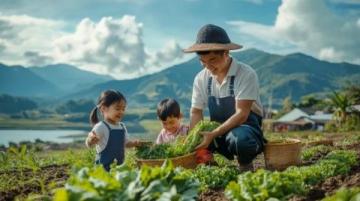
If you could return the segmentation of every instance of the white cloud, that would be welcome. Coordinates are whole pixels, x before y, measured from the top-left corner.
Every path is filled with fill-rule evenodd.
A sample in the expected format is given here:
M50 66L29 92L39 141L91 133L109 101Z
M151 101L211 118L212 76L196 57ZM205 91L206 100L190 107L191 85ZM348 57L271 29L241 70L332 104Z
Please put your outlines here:
M25 52L29 51L38 52L36 51L44 52L44 56L48 55L51 51L52 47L50 41L51 41L62 34L61 30L65 23L61 21L49 20L38 18L33 17L25 15L8 15L8 16L0 14L0 43L2 47L3 51L0 55L0 61L5 62L11 64L17 64L28 65L27 60L28 59L24 58Z
M149 53L149 64L150 66L159 67L164 66L164 64L174 63L174 58L179 59L183 58L184 54L181 47L180 46L175 40L169 40L164 46L162 49L157 52L156 52L153 54Z
M269 26L259 25L259 24L240 21L233 21L228 23L234 26L239 33L258 39L270 46L275 47L273 42L281 44L285 47L293 45L308 54L318 57L318 58L336 62L343 61L359 63L360 47L360 41L359 37L360 33L359 22L360 18L356 19L346 16L338 16L327 7L324 0L312 1L314 0L283 0L281 5L278 10L278 14L274 26Z
M137 22L135 17L126 15L121 18L104 17L97 22L95 22L87 18L80 21L74 32L67 32L63 31L66 24L60 21L42 19L24 15L18 16L15 15L9 16L0 15L0 61L10 64L19 64L27 66L32 65L45 65L51 63L66 63L75 65L83 69L103 74L110 74L114 77L122 79L134 77L154 72L162 69L182 57L181 49L178 43L171 39L161 50L155 51L148 51L143 40L143 27L142 23Z
M24 53L24 57L27 59L28 63L29 64L33 66L43 66L53 62L51 61L53 61L51 57L42 55L40 53L31 51L28 51Z
M242 21L229 21L228 24L233 26L236 27L236 31L242 34L255 37L262 42L268 43L270 45L275 47L288 46L288 41L284 41L283 37L279 35L274 27L260 24Z
M54 57L59 61L70 63L80 66L88 70L108 74L118 78L127 78L146 74L162 68L168 63L183 55L178 53L182 50L177 43L173 41L168 44L165 49L152 54L146 52L142 34L143 32L143 25L137 22L134 16L125 15L120 19L114 19L111 17L104 17L98 23L94 22L87 18L82 20L78 25L75 32L66 35L54 41L55 51Z
M142 24L136 22L135 17L131 16L125 16L120 19L114 19L110 17L104 17L97 23L94 22L87 18L82 20L77 27L75 33L71 33L59 38L54 41L55 51L55 58L64 62L69 62L76 63L83 66L91 63L102 65L106 73L122 73L120 74L132 73L141 70L144 66L146 56L142 39ZM120 75L113 75L116 77L120 77Z

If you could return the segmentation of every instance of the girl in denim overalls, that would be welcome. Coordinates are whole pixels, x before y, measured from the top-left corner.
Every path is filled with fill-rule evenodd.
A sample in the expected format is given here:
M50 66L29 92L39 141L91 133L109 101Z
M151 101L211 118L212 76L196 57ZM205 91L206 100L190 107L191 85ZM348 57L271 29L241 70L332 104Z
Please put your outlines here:
M102 93L98 100L97 106L93 109L90 115L90 121L93 126L92 131L88 135L86 141L86 145L89 147L96 145L96 152L97 152L95 160L96 164L102 164L104 168L108 171L110 170L110 165L114 162L115 158L118 165L124 163L125 150L125 146L128 147L141 145L139 141L132 141L128 140L128 136L126 128L124 123L120 122L124 115L126 107L126 100L124 96L119 92L115 90L107 90ZM103 117L103 121L99 121L97 114L99 110Z

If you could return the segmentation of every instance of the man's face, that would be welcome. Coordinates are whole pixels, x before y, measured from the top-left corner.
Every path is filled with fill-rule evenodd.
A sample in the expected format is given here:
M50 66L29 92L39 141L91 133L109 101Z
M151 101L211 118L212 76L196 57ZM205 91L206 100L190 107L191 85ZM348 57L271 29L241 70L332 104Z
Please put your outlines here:
M211 52L210 53L203 55L199 55L199 59L202 65L210 71L212 75L217 75L223 71L226 67L227 63L227 56L226 52L225 52L221 54L217 53Z

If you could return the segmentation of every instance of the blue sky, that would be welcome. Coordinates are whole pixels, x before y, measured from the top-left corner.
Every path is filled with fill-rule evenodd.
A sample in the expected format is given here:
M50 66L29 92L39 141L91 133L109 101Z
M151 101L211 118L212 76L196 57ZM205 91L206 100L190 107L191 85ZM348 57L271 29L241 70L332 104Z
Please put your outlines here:
M286 54L294 52L302 52L324 60L335 62L343 61L360 64L360 9L360 1L356 0L211 0L67 0L60 1L41 0L0 0L0 62L7 64L19 64L27 66L40 66L53 63L69 63L83 69L105 74L109 74L120 79L139 76L161 70L173 64L186 60L195 55L184 55L181 50L194 42L198 29L205 24L211 23L221 26L226 29L232 41L243 45L247 48L256 48L273 53Z

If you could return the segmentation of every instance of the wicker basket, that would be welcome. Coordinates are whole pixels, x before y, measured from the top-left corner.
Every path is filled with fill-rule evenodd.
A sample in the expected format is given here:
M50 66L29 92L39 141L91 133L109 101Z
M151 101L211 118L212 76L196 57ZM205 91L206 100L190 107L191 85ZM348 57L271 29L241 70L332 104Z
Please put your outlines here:
M301 162L301 151L302 145L300 140L296 139L287 139L284 141L274 141L268 142L265 146L264 154L265 158L265 165L267 169L272 170L283 170L287 168L289 166L295 165L299 165Z
M180 166L185 168L192 169L196 168L197 165L196 160L196 152L192 152L192 153L185 155L167 159L169 160L171 160L174 166ZM152 166L161 166L164 162L166 159L136 159L137 164L139 167L143 165Z

